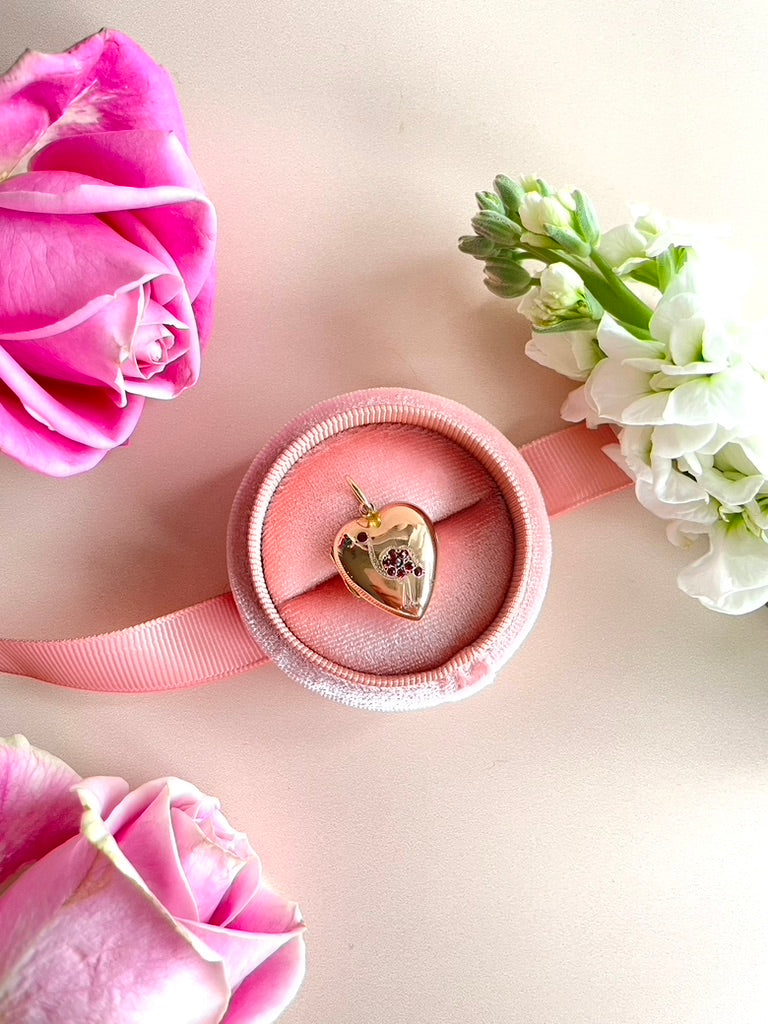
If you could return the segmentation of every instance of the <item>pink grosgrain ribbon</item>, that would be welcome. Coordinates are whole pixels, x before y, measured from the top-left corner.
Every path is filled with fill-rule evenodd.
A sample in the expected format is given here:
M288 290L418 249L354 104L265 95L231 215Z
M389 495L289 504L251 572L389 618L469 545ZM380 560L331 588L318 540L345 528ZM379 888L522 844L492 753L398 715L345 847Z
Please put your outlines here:
M0 640L0 671L73 688L104 692L155 692L187 688L234 676L269 662L243 622L230 592L139 625L106 634L58 641ZM631 486L631 481L603 451L604 446L615 442L615 436L608 426L592 431L579 424L535 440L519 449L540 484L550 518Z

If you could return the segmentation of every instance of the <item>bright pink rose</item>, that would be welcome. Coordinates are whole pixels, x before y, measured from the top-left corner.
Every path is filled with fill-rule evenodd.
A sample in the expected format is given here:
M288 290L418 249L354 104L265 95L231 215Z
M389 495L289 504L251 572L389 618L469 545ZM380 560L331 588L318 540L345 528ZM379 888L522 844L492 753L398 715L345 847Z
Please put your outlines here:
M190 162L184 125L171 78L130 38L107 29L62 54L25 53L0 80L0 388L0 449L31 468L60 477L91 469L111 449L126 442L136 426L146 397L171 398L197 382L202 346L210 335L214 286L215 213Z
M298 907L274 893L263 881L260 864L245 836L234 831L220 812L218 802L177 778L155 780L130 793L123 779L108 777L84 779L54 756L31 747L22 736L0 742L0 1021L18 1024L265 1024L274 1020L295 995L303 976L305 949Z

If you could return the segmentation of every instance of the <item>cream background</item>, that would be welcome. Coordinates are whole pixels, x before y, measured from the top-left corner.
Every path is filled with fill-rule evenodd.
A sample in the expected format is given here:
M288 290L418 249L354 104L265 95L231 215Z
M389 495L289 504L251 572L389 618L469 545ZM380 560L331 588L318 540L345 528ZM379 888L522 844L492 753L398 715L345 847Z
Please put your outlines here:
M5 0L0 65L27 47L59 51L107 23L132 35L175 75L197 165L221 213L219 316L200 385L179 401L149 406L131 445L82 478L55 482L0 461L0 633L5 636L61 637L125 626L219 593L226 587L224 539L228 508L247 463L273 432L308 405L336 393L370 385L401 384L438 392L474 407L520 444L556 427L567 383L524 358L525 326L512 307L484 292L479 265L454 248L473 212L473 190L489 187L495 173L536 171L555 183L578 185L591 194L606 227L626 218L626 202L645 201L683 219L727 222L752 257L760 257L768 213L766 103L768 23L762 2L531 2L428 0L424 3L274 0L270 4L71 0L51 7ZM735 620L709 613L677 591L673 577L686 557L666 543L663 527L624 493L554 522L554 571L542 616L524 647L494 686L460 705L397 717L355 712L311 694L273 669L167 697L98 697L5 677L0 680L0 734L21 731L83 772L124 774L133 784L169 772L219 795L232 821L249 832L274 883L301 903L308 923L309 970L301 995L282 1018L289 1024L764 1024L768 1020L766 612Z

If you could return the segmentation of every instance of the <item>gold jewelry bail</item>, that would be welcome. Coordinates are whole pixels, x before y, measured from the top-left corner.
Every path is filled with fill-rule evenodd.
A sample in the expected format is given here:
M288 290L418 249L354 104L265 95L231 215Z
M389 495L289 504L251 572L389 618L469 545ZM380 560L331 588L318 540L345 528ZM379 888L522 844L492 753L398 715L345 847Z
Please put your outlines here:
M346 480L359 503L361 514L366 517L375 515L376 511L375 507L367 498L359 486L347 475Z

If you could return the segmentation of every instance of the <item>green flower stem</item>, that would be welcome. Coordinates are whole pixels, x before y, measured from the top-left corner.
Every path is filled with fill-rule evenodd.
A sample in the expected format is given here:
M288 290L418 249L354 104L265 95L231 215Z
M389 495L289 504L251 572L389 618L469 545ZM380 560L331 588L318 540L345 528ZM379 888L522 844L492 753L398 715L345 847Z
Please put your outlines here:
M581 278L585 286L605 310L609 312L615 319L629 326L634 326L646 336L652 312L649 307L631 292L602 257L592 250L591 259L599 273L579 258L558 250L541 249L533 246L520 244L533 258L546 263L561 262L572 268Z
M600 272L610 288L619 297L626 308L631 311L631 316L620 316L616 318L628 323L633 324L647 332L652 314L652 310L629 289L600 254L593 247L591 255L591 260Z

